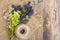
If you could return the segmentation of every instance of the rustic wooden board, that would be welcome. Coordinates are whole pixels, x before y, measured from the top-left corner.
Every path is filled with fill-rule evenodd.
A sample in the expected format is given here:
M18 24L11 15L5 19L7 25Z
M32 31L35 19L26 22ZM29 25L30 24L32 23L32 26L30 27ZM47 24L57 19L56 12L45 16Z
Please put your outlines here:
M55 4L55 0L43 0L38 5L34 5L33 0L31 0L34 9L34 15L31 17L31 19L29 19L30 21L26 24L29 25L32 31L31 32L32 32L32 34L30 38L26 40L59 40L58 38L57 39L55 35L58 33L56 32L56 30L55 30L55 26L54 26L55 24L54 24L55 21L54 20L55 17L53 15L56 15L54 14L55 11L54 11L55 9L57 10L55 6L57 5ZM19 4L23 6L23 4L25 4L27 2L27 0L24 0L22 1L22 0L19 0L19 1L18 0L3 0L0 2L0 40L9 40L9 33L8 33L8 24L7 24L7 20L4 19L3 16L4 16L3 10L7 10L9 6L9 5L15 4L15 5L18 5ZM13 40L25 40L25 39L19 39L15 35ZM57 33L55 34L55 32ZM57 13L56 13L57 14ZM54 30L55 30L55 31ZM58 37L58 36L57 36Z

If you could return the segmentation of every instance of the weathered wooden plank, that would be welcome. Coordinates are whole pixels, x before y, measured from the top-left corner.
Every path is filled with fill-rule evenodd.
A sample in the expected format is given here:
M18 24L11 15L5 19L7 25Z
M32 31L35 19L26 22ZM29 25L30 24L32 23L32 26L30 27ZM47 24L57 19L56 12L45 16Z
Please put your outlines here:
M31 0L31 3L32 3L34 10L34 15L31 17L31 19L29 19L30 21L26 24L29 25L32 31L31 32L32 32L32 34L31 37L28 39L27 40L60 40L59 28L60 28L58 23L58 26L54 24L56 23L56 20L55 19L58 19L55 16L57 16L57 14L60 16L58 13L59 13L59 10L57 11L57 9L56 9L57 7L56 7L58 3L56 5L56 1L55 0L43 0L41 2L36 5L33 2L35 1ZM17 0L3 0L0 2L0 40L9 40L9 33L8 33L8 27L6 23L8 22L3 18L4 14L2 10L7 10L9 5L11 5L11 4L15 4L15 5L21 4L23 6L27 2L27 0L19 0L18 2ZM19 39L16 36L14 36L13 40L25 40L25 39ZM58 9L59 9L59 5L58 5ZM55 12L56 12L56 15L55 15ZM57 11L57 12L56 12ZM56 26L57 26L57 27Z

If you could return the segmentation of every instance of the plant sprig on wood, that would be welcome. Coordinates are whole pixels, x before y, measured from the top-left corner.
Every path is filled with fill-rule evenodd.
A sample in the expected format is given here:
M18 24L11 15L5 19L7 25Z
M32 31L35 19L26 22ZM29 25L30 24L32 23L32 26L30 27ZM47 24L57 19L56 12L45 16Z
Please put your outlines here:
M15 27L20 24L23 23L27 23L30 16L31 17L33 13L32 5L31 7L30 3L29 1L26 5L25 4L23 9L19 4L18 6L12 5L12 6L9 11L10 11L8 18L9 20L9 28L10 40L11 40L11 39L14 35Z

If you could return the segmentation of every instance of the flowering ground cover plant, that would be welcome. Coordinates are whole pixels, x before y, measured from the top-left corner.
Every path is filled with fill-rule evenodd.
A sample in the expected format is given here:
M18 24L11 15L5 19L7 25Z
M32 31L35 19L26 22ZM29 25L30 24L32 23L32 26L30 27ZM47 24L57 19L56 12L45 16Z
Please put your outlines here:
M9 21L8 19L9 23L9 28L10 40L11 40L11 39L14 35L15 27L20 24L22 23L26 24L31 16L33 15L33 10L31 4L30 6L30 2L29 2L25 5L24 6L22 9L21 5L16 6L14 5L10 6L12 7L10 8L9 9L10 12L8 17Z

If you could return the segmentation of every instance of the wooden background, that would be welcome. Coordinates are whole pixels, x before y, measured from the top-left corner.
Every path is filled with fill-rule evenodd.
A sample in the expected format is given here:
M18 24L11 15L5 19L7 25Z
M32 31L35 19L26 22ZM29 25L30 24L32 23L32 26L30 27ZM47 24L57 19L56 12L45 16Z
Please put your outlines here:
M31 37L28 39L27 40L60 40L60 37L59 34L60 36L59 31L59 26L57 26L58 24L58 15L59 11L57 6L59 5L57 5L58 3L56 5L56 0L42 0L38 5L34 5L33 1L34 2L35 1L31 0L32 5L31 3L32 7L33 5L34 10L34 14L31 18L29 22L26 24L29 25L32 31L31 30L32 34ZM7 22L8 21L3 18L4 15L3 10L7 10L10 4L11 6L13 4L18 5L19 4L23 6L27 1L28 0L4 0L0 1L0 40L9 40L8 26ZM13 40L24 40L26 39L18 39L15 35ZM57 0L57 2L58 2L58 1ZM33 33L33 31L34 31L34 32Z

